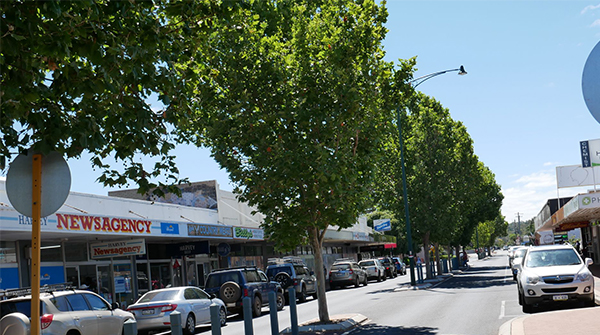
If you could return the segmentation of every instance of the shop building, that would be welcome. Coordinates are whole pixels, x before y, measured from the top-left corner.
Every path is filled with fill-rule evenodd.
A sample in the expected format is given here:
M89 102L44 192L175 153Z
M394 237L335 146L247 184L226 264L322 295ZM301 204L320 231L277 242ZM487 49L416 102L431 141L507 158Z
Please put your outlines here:
M263 219L260 213L252 214L253 209L237 200L231 192L220 190L215 180L193 184L183 192L182 197L142 198L133 190L112 192L107 196L71 192L63 205L56 213L41 219L41 285L68 282L97 292L110 302L118 302L123 306L130 304L141 294L149 290L171 286L190 285L203 286L205 276L213 269L241 266L266 267L268 258L282 256L274 251L273 244L268 242L259 226ZM5 189L5 181L0 179L0 289L30 287L31 266L31 219L20 214L10 204ZM359 246L373 243L372 230L366 224L366 219L362 218L354 227L338 231L334 226L327 232L324 244L324 257L327 265L341 257L358 257ZM300 246L292 253L303 258L309 266L314 267L314 257L310 247Z
M551 199L534 220L537 244L551 244L555 243L555 237L577 229L581 229L581 236L580 251L584 257L588 257L593 259L594 263L600 263L600 192L589 192L591 193L580 194L571 198Z

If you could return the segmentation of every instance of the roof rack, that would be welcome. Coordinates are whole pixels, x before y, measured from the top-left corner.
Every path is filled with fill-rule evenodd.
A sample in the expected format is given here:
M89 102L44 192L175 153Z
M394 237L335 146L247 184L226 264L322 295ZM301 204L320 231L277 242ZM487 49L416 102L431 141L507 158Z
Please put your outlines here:
M14 297L18 297L22 296L31 295L32 291L30 286L25 288L9 289L8 290L0 291L0 298L6 299ZM52 293L56 291L73 290L77 287L72 286L72 282L67 282L65 283L45 285L40 287L40 293Z
M303 259L299 257L295 256L284 256L286 257L278 258L268 258L267 264L269 265L273 265L290 263L298 265L306 265Z
M340 262L356 262L356 260L351 258L339 258L334 261L334 264Z
M225 271L237 269L257 270L258 268L255 266L240 266L238 267L234 267L218 269L212 270L211 273L223 271Z

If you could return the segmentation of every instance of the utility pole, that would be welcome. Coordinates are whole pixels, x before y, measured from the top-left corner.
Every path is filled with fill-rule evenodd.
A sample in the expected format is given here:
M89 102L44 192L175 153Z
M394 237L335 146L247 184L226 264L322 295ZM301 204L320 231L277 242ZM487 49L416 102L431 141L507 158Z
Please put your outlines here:
M517 234L519 238L519 240L521 240L521 236L520 221L520 214L523 214L518 212L516 214L518 219Z

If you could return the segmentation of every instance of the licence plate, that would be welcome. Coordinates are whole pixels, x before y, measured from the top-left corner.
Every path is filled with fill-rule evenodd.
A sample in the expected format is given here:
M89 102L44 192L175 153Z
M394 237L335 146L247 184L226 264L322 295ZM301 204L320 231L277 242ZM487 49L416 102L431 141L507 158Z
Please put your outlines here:
M154 314L154 309L146 309L142 310L142 315L149 315Z
M553 298L554 301L564 301L568 300L568 295L554 295Z
M237 305L234 303L226 303L226 306L229 307L234 307Z

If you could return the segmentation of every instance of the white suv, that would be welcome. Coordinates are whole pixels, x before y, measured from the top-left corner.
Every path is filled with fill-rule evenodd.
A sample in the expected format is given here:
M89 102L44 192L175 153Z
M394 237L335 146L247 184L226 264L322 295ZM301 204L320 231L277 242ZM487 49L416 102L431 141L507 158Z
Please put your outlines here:
M50 290L44 293L40 293L40 323L41 329L40 334L69 334L73 331L78 334L118 335L122 333L124 323L129 319L134 320L133 314L119 309L116 303L112 306L97 294L84 290L64 289L55 291ZM0 319L12 313L22 313L30 320L31 304L31 295L25 295L0 301ZM27 293L26 289L21 291Z
M517 279L518 283L519 304L523 306L523 312L532 313L534 305L545 303L559 303L569 301L582 301L589 306L595 306L594 293L594 279L587 267L593 263L592 259L586 258L584 263L574 248L569 245L551 245L547 246L538 246L529 248L521 264L514 264L518 271Z

